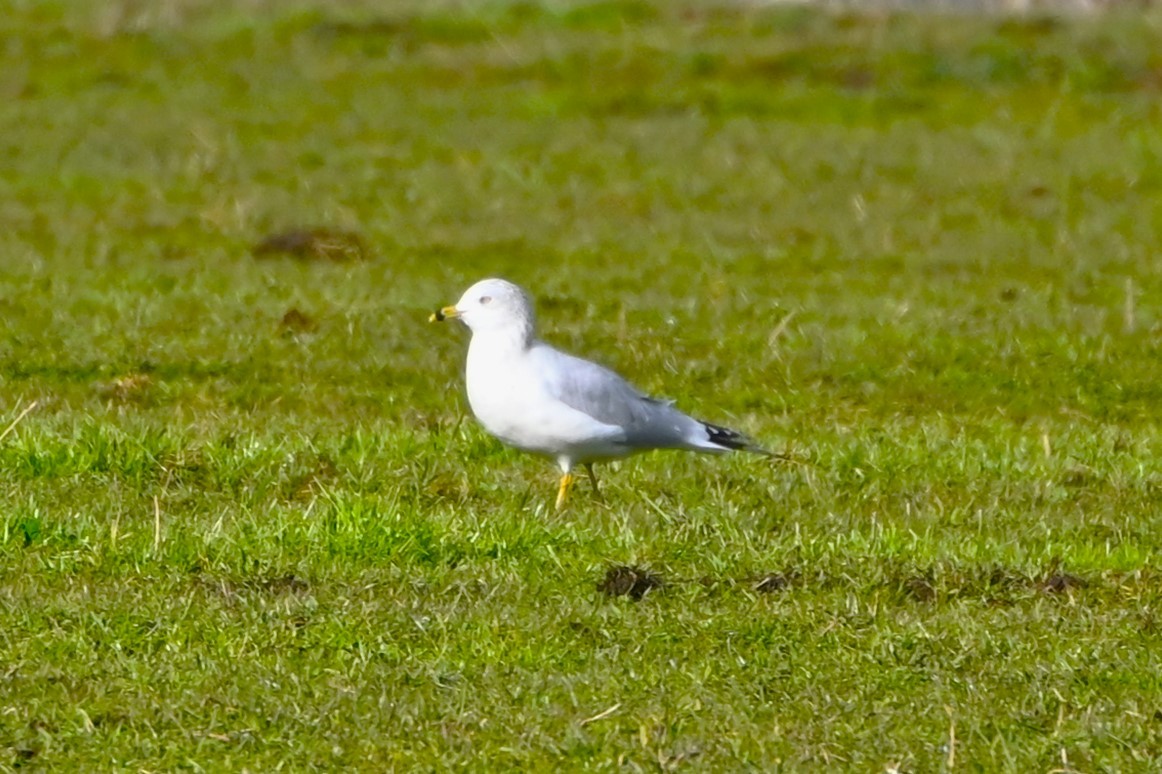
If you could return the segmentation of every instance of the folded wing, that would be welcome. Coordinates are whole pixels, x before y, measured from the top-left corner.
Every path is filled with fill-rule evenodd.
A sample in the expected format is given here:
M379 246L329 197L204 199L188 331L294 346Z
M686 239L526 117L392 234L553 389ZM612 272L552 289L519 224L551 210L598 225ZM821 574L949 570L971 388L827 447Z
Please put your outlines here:
M564 404L605 424L621 427L625 433L624 445L634 449L673 448L710 452L724 452L736 447L721 442L723 429L705 424L677 410L670 403L646 396L613 371L590 361L575 357L538 342L530 352L547 394Z

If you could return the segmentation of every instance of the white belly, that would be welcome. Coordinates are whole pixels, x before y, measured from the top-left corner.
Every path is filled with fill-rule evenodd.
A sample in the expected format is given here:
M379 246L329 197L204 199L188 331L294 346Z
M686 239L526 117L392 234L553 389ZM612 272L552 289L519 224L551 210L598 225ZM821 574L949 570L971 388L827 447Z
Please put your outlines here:
M474 414L488 432L514 447L560 459L564 457L576 462L622 456L628 451L617 443L622 434L621 429L600 422L558 401L547 393L543 382L527 362L508 353L489 351L487 347L475 346L475 339L469 350L466 374L468 400Z

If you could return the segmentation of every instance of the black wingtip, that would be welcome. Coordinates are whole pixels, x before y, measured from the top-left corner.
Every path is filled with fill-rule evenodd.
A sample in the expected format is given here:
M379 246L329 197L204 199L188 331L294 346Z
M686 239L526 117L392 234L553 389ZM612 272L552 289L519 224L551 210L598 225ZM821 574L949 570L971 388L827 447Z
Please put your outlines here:
M727 449L745 451L770 456L772 453L756 444L752 439L737 431L709 423L701 422L711 442Z

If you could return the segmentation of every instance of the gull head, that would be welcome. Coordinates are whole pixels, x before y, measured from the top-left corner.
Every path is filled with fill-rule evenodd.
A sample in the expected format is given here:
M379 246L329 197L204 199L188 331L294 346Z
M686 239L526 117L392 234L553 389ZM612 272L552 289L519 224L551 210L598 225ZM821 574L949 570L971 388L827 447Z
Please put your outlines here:
M532 300L522 288L515 284L502 279L491 278L477 282L466 291L455 305L444 307L430 317L433 322L448 319L459 319L472 330L473 334L486 333L513 333L526 337L532 337L535 319Z

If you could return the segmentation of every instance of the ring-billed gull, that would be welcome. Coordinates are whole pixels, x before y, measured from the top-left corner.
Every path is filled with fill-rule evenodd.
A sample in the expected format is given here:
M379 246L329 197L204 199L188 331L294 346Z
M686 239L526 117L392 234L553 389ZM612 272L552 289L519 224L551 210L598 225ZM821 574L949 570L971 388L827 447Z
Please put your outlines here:
M556 504L558 510L565 504L576 464L584 465L596 492L597 484L591 463L624 457L634 453L656 449L676 449L712 453L740 450L770 455L740 432L689 417L667 402L646 396L617 374L601 365L561 352L537 338L532 298L520 287L503 279L485 279L471 286L454 306L445 306L429 318L433 322L459 318L471 331L466 370L467 394L472 411L487 431L509 445L555 459L562 471Z

